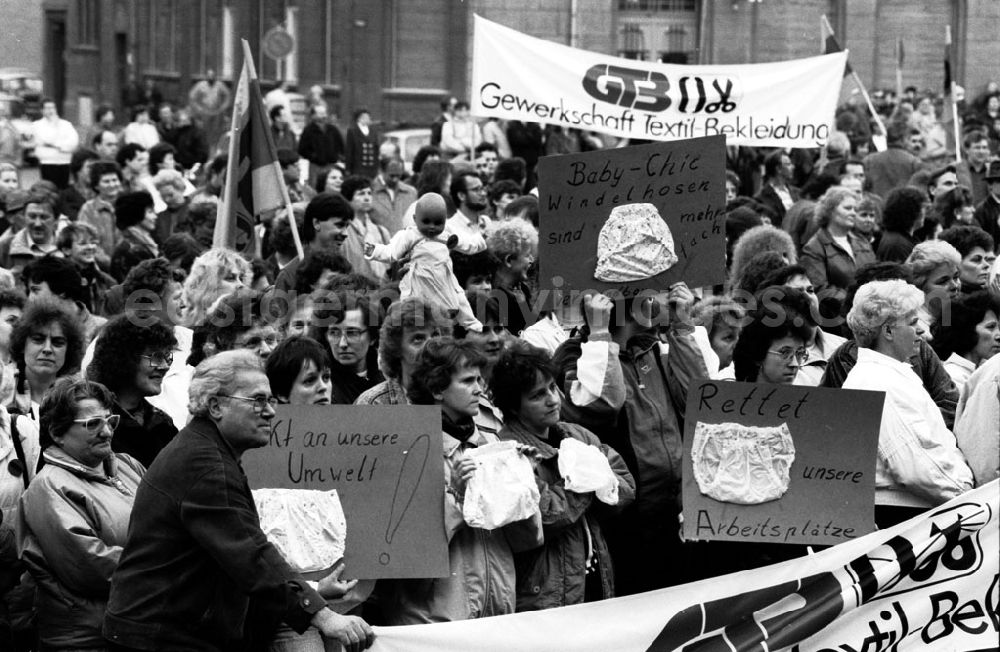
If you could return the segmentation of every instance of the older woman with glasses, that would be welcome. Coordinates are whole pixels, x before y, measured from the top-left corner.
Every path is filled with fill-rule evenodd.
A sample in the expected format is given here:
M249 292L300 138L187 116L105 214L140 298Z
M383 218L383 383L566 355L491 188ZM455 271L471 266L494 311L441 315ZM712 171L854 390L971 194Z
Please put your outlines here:
M145 469L132 457L112 452L112 438L120 417L113 413L114 396L100 383L66 377L56 382L41 405L41 442L44 465L21 498L18 516L18 550L37 584L36 611L40 650L103 650L108 645L100 632L112 575L118 563L125 541L134 499Z
M121 420L113 444L114 452L129 454L147 467L151 465L156 456L176 435L177 429L169 416L147 401L161 392L163 379L170 368L177 341L171 328L158 321L142 326L136 324L130 316L122 315L107 323L96 343L93 359L87 369L87 379L103 384L116 395L112 410Z
M973 485L972 473L940 411L909 364L909 359L918 352L921 339L918 312L924 301L923 293L902 280L872 281L858 289L847 321L858 344L858 360L843 383L843 388L885 392L875 472L876 494L875 520L879 527L887 527L968 491Z

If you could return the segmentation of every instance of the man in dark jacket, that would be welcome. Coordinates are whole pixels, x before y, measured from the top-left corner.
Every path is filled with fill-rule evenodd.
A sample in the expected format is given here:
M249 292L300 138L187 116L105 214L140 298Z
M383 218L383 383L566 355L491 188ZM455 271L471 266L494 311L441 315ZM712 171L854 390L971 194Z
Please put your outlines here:
M339 129L328 121L327 109L325 104L317 104L310 107L309 122L303 130L298 142L298 154L310 162L309 179L309 184L314 186L317 179L321 174L325 174L329 166L343 158L345 147L343 138Z
M325 598L343 594L343 586L332 574L319 582L318 590L299 578L262 532L255 504L239 460L245 451L267 445L276 401L257 357L245 351L230 351L213 356L194 371L190 390L192 422L162 451L144 477L136 496L128 537L112 581L103 634L120 650L235 650L266 645L281 620L300 633L313 624L324 638L335 639L353 652L369 647L374 639L370 627L359 617L341 616L328 609Z

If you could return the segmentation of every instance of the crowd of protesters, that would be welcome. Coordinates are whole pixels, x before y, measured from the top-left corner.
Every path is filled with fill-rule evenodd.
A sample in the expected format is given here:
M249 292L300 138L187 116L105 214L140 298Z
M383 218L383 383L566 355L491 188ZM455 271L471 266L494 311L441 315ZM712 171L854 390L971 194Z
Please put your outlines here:
M587 293L576 306L538 306L538 206L535 167L542 156L630 145L595 134L529 123L474 120L466 103L446 97L428 144L406 163L396 145L381 141L369 110L359 108L343 134L319 96L310 104L308 125L296 134L281 89L268 94L268 115L293 210L264 216L251 257L211 246L226 170L225 139L213 148L201 120L218 117L229 91L215 79L192 91L190 106L140 104L124 127L106 106L83 141L47 100L35 137L42 180L24 188L15 160L0 163L0 648L15 650L266 649L322 650L325 638L361 650L373 641L370 626L441 622L562 606L666 587L808 554L798 546L727 547L682 539L679 519L683 421L688 386L698 378L885 391L876 465L876 524L886 528L996 478L1000 469L1000 264L1000 93L993 85L963 112L960 142L951 146L933 94L879 95L886 134L866 112L845 104L826 147L812 151L727 147L725 284L697 289L678 282L633 306L613 294ZM275 404L440 405L450 576L357 583L335 572L317 583L303 582L264 536L239 461L243 452L265 444ZM540 498L537 514L494 531L473 528L462 517L466 485L478 470L468 451L496 441L513 441L533 467ZM613 476L615 500L568 489L557 462L562 441L571 439L596 449ZM298 256L293 222L305 248Z

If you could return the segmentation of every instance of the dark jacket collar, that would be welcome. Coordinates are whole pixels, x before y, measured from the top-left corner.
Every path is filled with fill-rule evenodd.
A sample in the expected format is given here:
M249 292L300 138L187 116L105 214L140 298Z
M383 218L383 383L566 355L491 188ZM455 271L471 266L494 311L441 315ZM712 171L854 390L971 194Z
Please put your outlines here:
M212 420L206 417L194 417L185 428L183 432L187 431L196 436L201 437L215 444L223 453L228 455L239 464L240 456L225 438L221 434L216 425Z

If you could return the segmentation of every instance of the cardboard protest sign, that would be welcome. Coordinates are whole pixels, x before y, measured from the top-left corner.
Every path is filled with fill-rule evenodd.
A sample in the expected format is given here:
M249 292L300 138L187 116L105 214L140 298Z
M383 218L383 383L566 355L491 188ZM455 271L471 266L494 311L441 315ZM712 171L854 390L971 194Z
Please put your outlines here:
M727 138L730 145L813 148L824 145L830 135L847 59L846 51L805 59L741 65L680 65L632 60L567 46L530 36L477 16L475 21L470 108L474 116L537 122L600 132L626 138L669 141L719 135Z
M360 579L445 577L449 571L448 548L444 525L443 500L444 485L440 409L432 406L279 406L271 425L270 444L244 453L242 463L252 488L337 489L347 521L345 576Z
M719 136L545 158L539 160L540 225L539 234L540 290L560 290L564 301L574 305L573 292L616 290L628 300L644 290L664 290L671 284L682 280L692 287L723 283L725 275L725 139Z
M825 388L702 380L692 383L689 391L685 423L682 491L685 539L805 544L838 544L874 531L874 474L884 393Z

